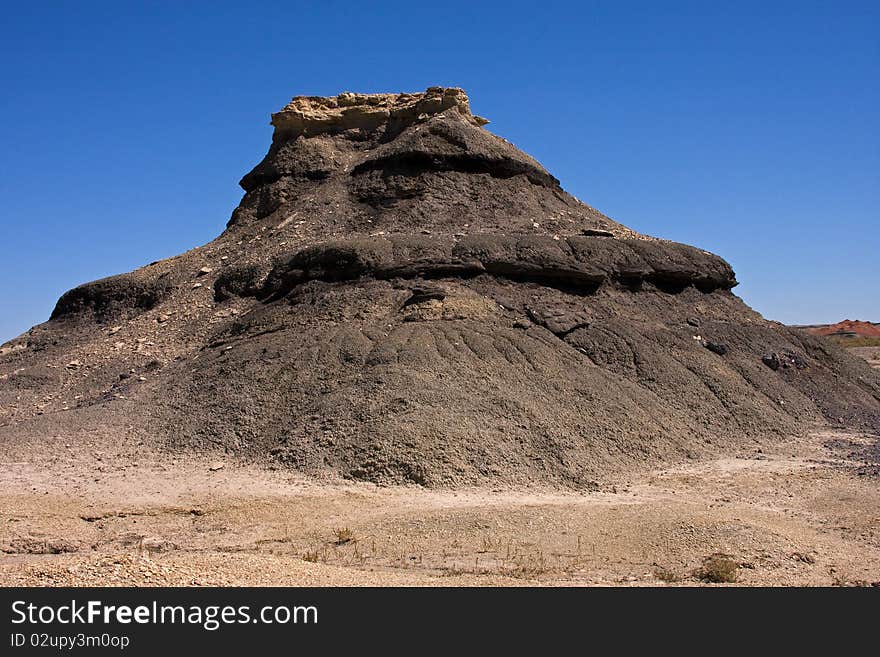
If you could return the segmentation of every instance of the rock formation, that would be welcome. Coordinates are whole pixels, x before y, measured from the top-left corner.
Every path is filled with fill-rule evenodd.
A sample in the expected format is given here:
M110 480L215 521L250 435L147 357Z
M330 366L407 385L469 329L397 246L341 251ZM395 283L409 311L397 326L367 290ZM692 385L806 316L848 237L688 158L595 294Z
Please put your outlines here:
M850 320L846 319L836 324L804 327L809 332L816 335L850 337L860 337L873 338L880 337L880 326L869 322L857 320Z
M726 451L743 452L768 439L792 437L822 422L880 430L880 378L866 364L820 338L764 320L734 295L735 273L723 259L699 249L637 234L566 193L541 164L484 128L461 89L431 88L422 94L341 94L334 98L298 97L271 118L275 133L267 156L240 181L245 193L222 235L207 245L132 272L77 287L61 297L49 321L6 344L0 352L0 423L8 440L22 440L56 430L83 437L97 430L135 434L165 449L223 451L297 470L375 481L447 485L493 481L584 486L611 470Z

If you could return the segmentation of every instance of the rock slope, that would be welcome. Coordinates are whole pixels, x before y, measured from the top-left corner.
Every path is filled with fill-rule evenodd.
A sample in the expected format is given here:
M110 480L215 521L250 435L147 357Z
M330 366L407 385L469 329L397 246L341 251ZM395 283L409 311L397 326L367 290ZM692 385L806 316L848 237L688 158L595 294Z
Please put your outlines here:
M180 453L217 450L298 470L375 481L443 486L495 482L588 486L606 471L751 447L768 439L796 435L819 421L880 430L880 377L864 363L822 339L763 319L732 293L736 277L726 261L699 249L637 234L569 195L538 162L484 128L461 89L431 88L420 94L342 94L334 98L298 97L272 118L274 136L267 156L240 182L246 193L219 238L204 246L132 272L79 286L61 297L50 319L0 348L0 428L7 444L39 440L39 436L62 431L74 440L116 432Z

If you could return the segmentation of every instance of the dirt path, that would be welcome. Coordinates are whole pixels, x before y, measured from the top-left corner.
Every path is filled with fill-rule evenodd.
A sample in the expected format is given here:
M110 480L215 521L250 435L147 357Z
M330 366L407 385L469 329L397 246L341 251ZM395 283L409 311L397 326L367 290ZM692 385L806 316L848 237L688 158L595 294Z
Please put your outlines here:
M0 466L0 585L508 585L697 584L695 573L709 554L724 553L740 584L791 585L871 584L880 581L880 492L873 439L855 434L819 432L773 450L649 472L604 483L600 493L480 489L457 492L318 481L275 471L197 460L175 461L165 457L51 448L24 460L7 454Z

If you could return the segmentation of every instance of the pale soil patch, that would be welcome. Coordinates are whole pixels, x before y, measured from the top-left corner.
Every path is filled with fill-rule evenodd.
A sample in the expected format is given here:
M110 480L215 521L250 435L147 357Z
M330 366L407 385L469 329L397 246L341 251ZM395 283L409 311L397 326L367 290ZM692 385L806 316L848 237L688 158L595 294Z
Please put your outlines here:
M576 493L547 490L469 490L454 492L317 480L225 462L121 452L107 455L80 449L49 448L22 458L7 454L0 466L0 585L571 585L700 583L693 574L710 554L722 553L737 563L737 582L747 585L804 585L869 584L880 581L880 489L872 461L876 439L849 433L816 432L807 439L787 442L764 454L758 451L712 461L681 465L603 482L600 492Z
M875 346L873 347L857 347L849 348L848 351L853 354L865 359L873 368L880 368L880 346Z

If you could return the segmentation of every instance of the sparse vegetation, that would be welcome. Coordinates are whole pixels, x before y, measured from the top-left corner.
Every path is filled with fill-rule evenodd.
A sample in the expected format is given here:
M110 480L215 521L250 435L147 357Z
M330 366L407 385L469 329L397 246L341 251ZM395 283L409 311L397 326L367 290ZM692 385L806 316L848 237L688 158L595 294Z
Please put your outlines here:
M875 347L880 346L880 337L840 337L832 335L827 337L834 342L846 348L859 347Z
M654 576L661 581L668 583L677 583L682 581L682 576L676 572L662 566L656 566L654 570Z
M729 555L722 553L714 553L704 558L702 566L697 570L695 574L700 580L712 583L732 583L737 581L737 573L740 565Z
M869 587L880 587L880 582L869 582L863 579L851 578L846 574L839 572L835 569L831 567L830 572L832 578L833 586L838 587L856 587L860 588Z
M347 527L344 528L338 528L334 530L335 539L334 544L338 546L344 545L356 540L353 532Z

